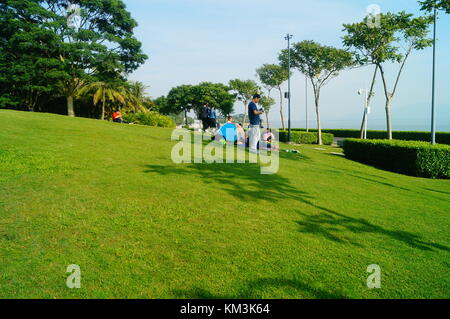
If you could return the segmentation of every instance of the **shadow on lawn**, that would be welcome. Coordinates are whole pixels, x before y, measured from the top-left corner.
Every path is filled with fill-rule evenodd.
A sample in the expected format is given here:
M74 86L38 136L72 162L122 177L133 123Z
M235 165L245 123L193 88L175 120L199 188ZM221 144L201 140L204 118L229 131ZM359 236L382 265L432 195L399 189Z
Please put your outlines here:
M294 290L300 295L296 296L292 296L292 298L297 298L304 297L306 293L310 298L325 299L345 299L349 298L338 292L331 292L313 287L301 281L295 280L272 278L265 278L247 282L243 288L238 291L236 295L216 295L202 288L196 288L189 290L174 290L173 292L177 298L200 299L258 299L262 298L266 290L270 292L274 289L287 289L291 291ZM300 293L304 293L301 296Z
M210 184L214 187L211 191L215 189L226 191L233 196L242 200L255 201L273 201L284 200L287 198L304 202L306 198L311 198L307 193L296 188L290 185L289 179L283 177L278 174L268 175L262 175L260 171L260 166L256 164L181 164L176 166L172 165L165 166L159 165L146 165L145 173L154 173L162 175L184 175L197 178L199 183Z
M404 231L390 230L373 224L365 219L349 217L337 212L326 208L311 204L311 205L325 212L315 215L300 213L305 219L297 222L301 228L300 231L304 233L309 233L322 236L330 240L340 243L349 243L356 246L362 246L359 244L338 236L337 234L349 231L356 234L377 234L382 235L394 240L400 241L414 248L431 251L435 249L450 251L449 247L435 243L425 241L419 236L409 232Z
M428 188L422 188L425 190L437 193L446 195L450 195L450 192L447 192L434 189Z

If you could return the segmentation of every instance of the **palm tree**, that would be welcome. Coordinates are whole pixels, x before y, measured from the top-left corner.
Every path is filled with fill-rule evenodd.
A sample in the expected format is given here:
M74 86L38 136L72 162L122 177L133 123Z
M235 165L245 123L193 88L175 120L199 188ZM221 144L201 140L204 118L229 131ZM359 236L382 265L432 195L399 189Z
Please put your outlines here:
M127 85L126 96L126 107L130 110L134 111L134 112L138 111L145 112L149 110L145 106L149 99L146 91L148 87L141 82L137 81L133 82L129 81Z
M109 102L114 103L118 102L123 105L126 105L127 94L126 90L122 87L114 83L98 81L99 82L94 82L87 85L80 90L78 94L82 95L88 92L94 92L93 97L93 102L96 106L100 101L102 104L102 112L101 119L104 120L105 118L105 111L106 103Z

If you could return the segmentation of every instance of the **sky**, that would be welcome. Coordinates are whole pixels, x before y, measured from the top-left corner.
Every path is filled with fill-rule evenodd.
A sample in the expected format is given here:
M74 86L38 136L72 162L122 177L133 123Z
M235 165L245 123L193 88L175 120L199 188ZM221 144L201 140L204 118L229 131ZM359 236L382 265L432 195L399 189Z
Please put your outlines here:
M197 84L204 81L225 83L234 78L257 80L255 69L267 63L277 63L278 52L287 47L285 36L288 32L294 36L292 41L314 40L323 44L342 48L342 24L361 21L367 14L367 8L374 4L379 6L382 12L396 12L405 10L410 13L421 14L416 0L213 0L124 0L128 9L140 25L135 30L136 37L142 42L144 52L149 55L149 60L131 75L131 79L140 81L147 85L149 94L153 97L166 95L173 87L184 84ZM431 92L432 48L413 53L407 64L392 106L393 127L398 130L431 130ZM358 90L369 86L373 70L367 67L343 71L336 79L323 88L320 106L321 110L322 126L328 128L359 128L364 110L364 97L358 95ZM450 131L450 55L450 21L450 15L441 14L438 25L436 92L437 128L441 131ZM292 80L291 114L293 127L306 127L306 97L308 94L308 127L316 127L315 112L310 87L305 91L305 77L295 70ZM368 129L385 129L384 95L380 81L378 81L368 125ZM280 109L278 105L271 109L269 117L273 127L280 126ZM398 66L390 64L386 70L392 87ZM235 106L235 113L244 113L244 105L239 101ZM287 114L287 101L284 100L284 113Z

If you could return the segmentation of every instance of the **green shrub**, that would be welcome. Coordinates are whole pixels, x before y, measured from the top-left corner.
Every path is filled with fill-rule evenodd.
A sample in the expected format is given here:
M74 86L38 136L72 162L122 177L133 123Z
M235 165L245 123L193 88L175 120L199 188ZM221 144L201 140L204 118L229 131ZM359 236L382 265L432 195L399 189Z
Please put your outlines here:
M317 133L304 132L296 131L291 131L291 140L293 143L300 144L317 144L318 138ZM326 133L322 133L322 140L324 145L329 145L333 144L334 140L334 136L332 134ZM288 140L288 131L279 130L279 138L281 142L287 142Z
M414 141L386 140L370 140L348 139L344 141L344 151L347 158L383 169L395 172L419 177L438 178L450 178L450 146L444 145L431 145L430 143Z
M142 112L138 113L128 113L123 116L123 120L137 124L158 127L173 128L177 127L176 126L175 122L169 117L156 112Z
M398 140L421 141L427 142L431 141L431 132L409 131L393 131L393 138ZM330 133L337 137L344 138L360 138L360 131L353 129L325 129L321 131L325 133ZM439 132L435 134L437 143L450 145L450 132ZM367 133L367 137L370 139L385 139L387 135L386 131L378 130L369 130ZM307 131L304 129L292 129L295 131ZM311 132L317 132L317 129L310 129Z

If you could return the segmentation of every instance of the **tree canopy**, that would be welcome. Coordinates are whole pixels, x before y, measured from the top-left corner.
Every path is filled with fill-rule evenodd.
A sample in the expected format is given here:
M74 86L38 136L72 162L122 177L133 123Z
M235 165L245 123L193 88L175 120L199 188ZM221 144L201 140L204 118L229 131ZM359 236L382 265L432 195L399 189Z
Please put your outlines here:
M431 17L416 17L403 11L398 13L392 13L380 14L380 26L375 28L370 26L367 22L367 18L359 23L347 24L344 25L344 30L346 34L343 39L344 44L348 49L353 50L357 62L361 65L374 64L376 67L369 99L372 95L375 78L378 70L380 71L386 102L385 106L388 138L392 139L392 124L390 112L392 100L397 90L399 82L407 60L414 50L421 50L432 45L432 39L428 38L429 30L429 26L432 22ZM400 66L394 81L393 87L389 89L384 63L398 63Z
M0 68L4 77L0 78L1 84L14 88L15 82L1 81L5 78L15 78L20 83L29 84L21 86L20 91L37 92L59 88L59 92L67 98L69 115L74 115L73 100L85 82L94 82L101 73L120 78L136 69L148 58L141 50L141 44L133 35L133 30L137 25L121 0L18 0L10 0L0 4L0 25L2 30L0 36L2 47L0 54ZM26 76L22 70L28 67ZM27 94L19 91L18 96Z
M352 54L348 51L328 46L324 46L313 41L304 41L293 44L291 55L291 65L309 78L312 84L314 92L316 109L318 133L318 143L322 145L321 123L319 105L320 95L322 87L339 74L340 71L353 65L354 62ZM287 67L288 63L288 53L286 49L280 53L279 58L281 65Z
M212 107L217 109L224 115L228 115L233 111L233 107L235 100L235 96L229 92L230 88L225 85L220 83L203 82L197 85L183 85L173 88L169 93L161 111L166 114L176 114L193 110L199 113L202 106L208 104Z

